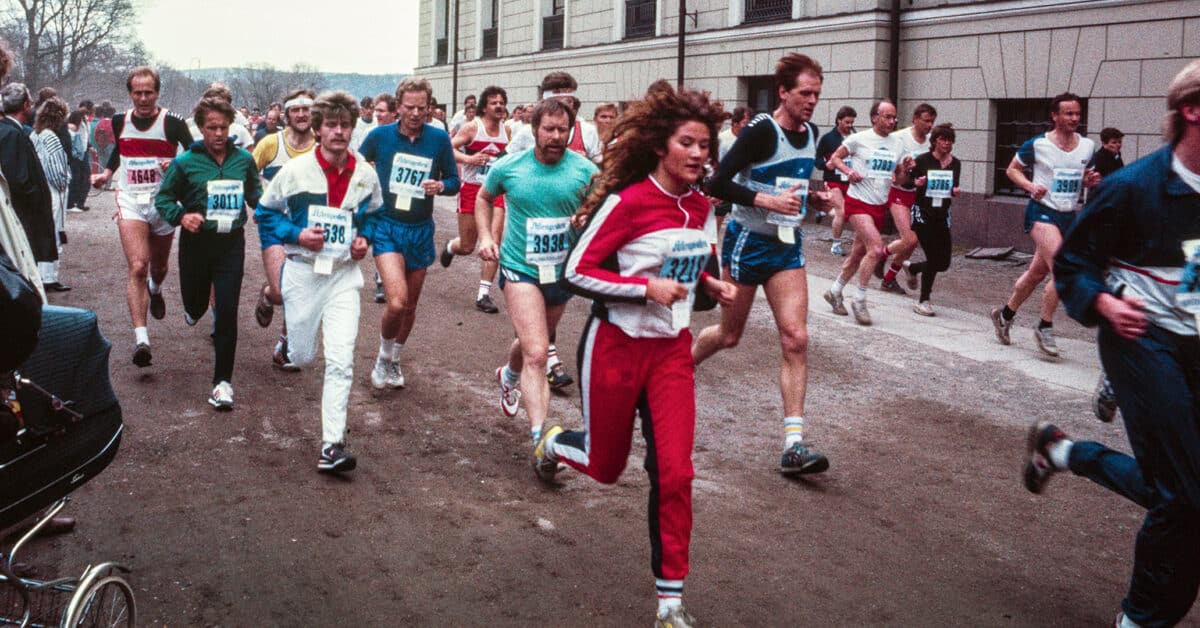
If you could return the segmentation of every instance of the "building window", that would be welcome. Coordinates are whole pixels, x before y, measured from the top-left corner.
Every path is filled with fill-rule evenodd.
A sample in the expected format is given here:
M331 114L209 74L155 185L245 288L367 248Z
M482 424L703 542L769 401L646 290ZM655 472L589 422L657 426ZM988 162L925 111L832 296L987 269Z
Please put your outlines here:
M648 37L654 37L656 28L656 0L625 0L625 38L630 39Z
M746 0L745 22L748 23L777 21L791 19L792 15L792 0Z
M550 14L543 17L542 28L542 50L557 50L563 48L564 36L564 26L565 0L550 0L549 4Z
M484 12L482 23L483 24L481 54L481 58L497 58L498 48L498 0L491 0L482 4Z
M434 21L435 37L435 65L445 65L448 61L449 5L448 7L448 0L437 0L434 7L435 15Z
M779 100L774 76L746 77L748 95L747 103L756 113L771 112L778 106Z
M1010 99L994 101L997 113L995 155L993 178L993 188L996 195L1027 197L1026 192L1018 187L1008 178L1006 171L1017 151L1025 141L1051 130L1053 126L1049 116L1050 99ZM1077 131L1082 137L1087 135L1087 99L1081 99L1081 123ZM1027 167L1026 175L1031 177L1031 171Z

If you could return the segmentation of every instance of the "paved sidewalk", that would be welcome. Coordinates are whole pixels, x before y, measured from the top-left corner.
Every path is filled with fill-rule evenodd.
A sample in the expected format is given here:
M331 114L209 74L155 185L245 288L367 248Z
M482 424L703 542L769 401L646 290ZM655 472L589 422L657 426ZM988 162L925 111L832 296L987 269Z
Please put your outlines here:
M1051 386L1091 394L1101 371L1095 343L1063 338L1056 339L1062 356L1057 359L1046 357L1038 350L1034 341L1030 317L1024 317L1011 329L1012 345L1004 346L997 341L987 312L970 312L936 305L936 317L923 317L911 311L916 298L884 293L876 289L879 280L874 280L868 292L868 305L874 322L870 329L956 354L969 359L1009 368ZM836 316L822 297L833 281L810 273L808 277L810 318L819 317L845 326L860 327L851 316ZM847 310L853 288L848 285L844 294Z

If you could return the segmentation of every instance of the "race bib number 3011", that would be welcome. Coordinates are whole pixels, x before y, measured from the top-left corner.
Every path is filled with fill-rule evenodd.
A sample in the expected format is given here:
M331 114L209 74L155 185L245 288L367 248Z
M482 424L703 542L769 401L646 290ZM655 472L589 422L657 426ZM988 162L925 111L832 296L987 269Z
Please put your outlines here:
M208 196L206 210L206 219L217 222L217 229L219 233L228 233L231 229L233 221L240 217L244 202L244 194L243 182L238 180L215 180L207 183L207 190Z

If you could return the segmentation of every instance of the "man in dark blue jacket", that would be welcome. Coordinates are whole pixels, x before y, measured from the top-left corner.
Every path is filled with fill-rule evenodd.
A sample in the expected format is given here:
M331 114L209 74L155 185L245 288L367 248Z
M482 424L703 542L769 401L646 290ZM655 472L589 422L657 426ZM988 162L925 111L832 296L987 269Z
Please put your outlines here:
M1196 537L1200 524L1200 338L1197 333L1200 298L1200 61L1192 62L1174 78L1168 89L1168 145L1105 178L1068 234L1056 258L1054 269L1058 291L1069 314L1084 325L1099 326L1098 343L1101 360L1115 390L1134 456L1115 451L1097 442L1071 442L1062 430L1047 422L1037 422L1029 432L1025 485L1038 494L1054 472L1067 469L1088 478L1148 509L1135 545L1133 575L1116 626L1170 626L1185 618L1200 588L1200 546Z

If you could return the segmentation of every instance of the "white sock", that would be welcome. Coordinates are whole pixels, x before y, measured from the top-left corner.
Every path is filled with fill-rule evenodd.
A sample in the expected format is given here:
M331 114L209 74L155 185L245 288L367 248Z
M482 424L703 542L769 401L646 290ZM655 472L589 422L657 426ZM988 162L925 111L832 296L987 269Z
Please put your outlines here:
M665 617L672 609L682 607L682 602L683 580L674 580L656 579L656 589L658 604L657 614L659 618Z
M1117 624L1116 628L1141 628L1141 626L1132 620L1125 614L1122 612L1119 617L1119 621Z
M405 344L396 341L390 352L390 360L393 362L399 362L400 354Z
M839 275L834 281L830 289L832 294L837 295L841 294L846 284L845 280L843 280Z
M156 282L151 276L148 280L148 290L150 294L157 295L161 293L161 285Z
M1066 439L1062 439L1049 447L1048 451L1051 463L1056 469L1065 470L1069 468L1069 456L1070 450L1074 443L1070 440Z
M531 434L534 446L536 447L541 440L542 432L542 426L531 426Z
M803 434L804 418L799 416L784 417L785 431L785 447L790 447L794 444L802 442L803 438Z
M518 385L519 381L519 373L512 371L506 363L502 370L502 376L506 385L512 387Z
M477 296L477 300L481 299L485 296L489 295L492 282L484 280L480 280L479 285Z
M147 327L134 327L135 340L135 344L145 344L149 345L150 341L149 339Z
M454 239L452 239L447 241L447 244L445 250L448 254L455 255L455 252L453 248L453 243Z
M394 347L396 343L394 339L385 338L381 336L378 357L379 360L384 361L392 360L392 355L394 351Z
M560 362L558 356L556 347L554 344L550 344L548 348L547 355L547 370Z
M866 288L860 285L855 287L854 300L860 303L864 303L866 300Z

